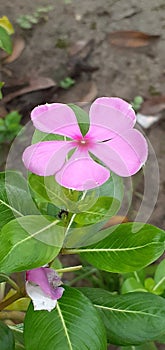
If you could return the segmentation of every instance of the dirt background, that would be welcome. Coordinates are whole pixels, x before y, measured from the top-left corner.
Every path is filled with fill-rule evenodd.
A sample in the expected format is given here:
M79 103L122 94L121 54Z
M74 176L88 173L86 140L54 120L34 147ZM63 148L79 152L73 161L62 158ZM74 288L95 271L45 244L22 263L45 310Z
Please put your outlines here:
M98 96L117 96L132 101L135 96L140 95L146 100L164 96L165 91L165 0L101 0L75 0L71 1L57 0L42 1L2 0L0 4L0 16L7 15L14 26L16 36L21 35L25 41L25 47L19 58L12 63L1 67L1 79L7 83L4 92L5 96L16 89L31 78L45 77L50 78L55 82L55 87L23 95L12 99L8 102L0 104L8 111L16 108L22 112L24 124L28 119L31 108L40 103L56 101L79 102L85 101L90 103ZM165 167L164 159L165 145L164 139L165 123L164 119L165 97L164 99L164 107L159 103L152 115L157 114L157 109L161 110L159 122L155 123L148 129L144 131L155 151L159 166L160 177L159 184L159 193L156 205L148 222L165 229L164 204L165 183L164 179ZM120 30L140 31L153 35L159 35L160 38L142 47L134 47L126 48L111 44L109 34ZM38 7L52 5L53 9L37 24L33 25L32 29L26 30L21 29L16 22L20 15L32 14ZM59 82L67 76L73 76L76 82L75 86L66 92L59 88ZM73 51L77 50L79 40L83 41L82 45L93 46L86 58L85 50L73 56ZM134 196L134 210L138 211L141 201L138 196ZM138 191L142 193L140 181ZM91 45L89 39L94 39ZM152 170L150 176L155 176ZM150 199L152 203L152 194Z

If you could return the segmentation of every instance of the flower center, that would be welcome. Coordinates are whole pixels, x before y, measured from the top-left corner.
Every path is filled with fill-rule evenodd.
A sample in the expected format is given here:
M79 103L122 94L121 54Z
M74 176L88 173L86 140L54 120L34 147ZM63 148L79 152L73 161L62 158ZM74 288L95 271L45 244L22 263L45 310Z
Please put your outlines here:
M93 141L91 139L83 137L79 138L78 138L75 140L77 145L81 148L86 149L88 149L93 143Z

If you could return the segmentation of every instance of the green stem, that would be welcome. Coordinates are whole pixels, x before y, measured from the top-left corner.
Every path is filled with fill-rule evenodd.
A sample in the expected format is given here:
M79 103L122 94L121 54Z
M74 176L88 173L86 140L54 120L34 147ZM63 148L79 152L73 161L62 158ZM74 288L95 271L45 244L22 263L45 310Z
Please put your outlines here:
M69 249L65 248L62 248L61 252L63 256L64 255L76 254L80 252L80 249L73 249L67 248Z
M138 275L136 271L134 271L135 279L136 277L137 282L141 282Z
M19 293L20 293L20 289L18 285L17 285L15 281L10 278L6 281L11 285L12 288L13 286L13 290L14 289Z
M153 291L155 292L165 281L165 277L164 277L154 286Z
M9 284L11 284L9 285L19 293L20 292L20 288L19 287L14 280L11 279L8 275L4 274L1 273L0 276L3 277L4 275L5 282L7 282Z
M57 273L61 273L72 272L77 271L81 269L82 269L82 265L77 265L79 266L74 266L65 268L57 269L56 270Z
M67 237L68 233L73 222L77 214L78 213L74 213L71 218L69 223L65 232L65 239ZM84 192L80 200L81 201L85 198L87 191L84 191Z

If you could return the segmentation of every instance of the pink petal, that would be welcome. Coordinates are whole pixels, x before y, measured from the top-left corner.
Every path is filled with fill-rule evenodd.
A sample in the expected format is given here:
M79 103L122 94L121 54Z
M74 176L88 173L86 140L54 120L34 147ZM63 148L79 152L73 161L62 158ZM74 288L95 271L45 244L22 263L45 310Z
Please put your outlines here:
M91 159L89 155L85 152L80 155L78 151L75 151L74 155L70 159L64 166L56 175L56 181L61 185L68 188L73 189L80 191L87 190L97 187L101 185L109 179L110 173L107 169L103 167ZM76 157L77 154L77 159Z
M145 162L147 158L148 152L147 142L143 136L138 130L131 129L127 131L121 136L118 136L110 141L97 144L94 145L90 150L93 154L101 160L105 165L109 167L112 171L121 176L130 176L136 173L142 166Z
M53 175L58 171L59 171L65 162L66 156L69 151L75 147L74 143L66 141L46 141L44 142L40 142L32 145L26 148L24 152L22 157L25 167L32 172L40 176L48 176Z
M58 287L61 283L60 277L58 276L56 272L52 269L41 267L39 268L38 268L27 271L26 276L27 281L30 282L34 283L40 287L44 293L53 299L58 299L62 296L61 295L63 288L61 287Z
M103 97L95 100L90 109L90 128L87 134L88 137L96 139L97 141L101 141L110 139L116 136L116 135L120 135L125 131L133 127L136 121L136 116L133 110L131 105L125 101L119 98L113 98Z
M31 118L36 129L37 129L46 133L50 133L62 135L73 138L79 137L81 136L81 132L78 125L76 117L72 109L68 106L64 104L58 103L55 103L51 104L47 104L39 106L33 109L32 113L31 114Z

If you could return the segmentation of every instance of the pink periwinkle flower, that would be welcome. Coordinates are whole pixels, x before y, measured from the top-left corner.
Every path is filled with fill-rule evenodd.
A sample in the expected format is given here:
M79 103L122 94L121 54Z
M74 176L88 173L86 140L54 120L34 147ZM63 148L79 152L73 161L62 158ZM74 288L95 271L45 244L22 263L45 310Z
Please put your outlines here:
M147 159L148 151L147 142L141 133L137 130L133 129L136 121L136 115L130 104L119 98L102 97L95 100L91 106L89 114L90 120L90 124L89 129L85 136L82 135L75 115L72 109L65 104L57 103L42 105L37 107L32 111L31 116L35 128L45 133L50 133L62 135L70 139L69 140L57 141L45 141L34 144L25 149L23 156L23 161L27 169L36 174L42 176L47 176L54 175L57 182L64 187L81 191L86 190L100 186L107 181L110 175L110 169L115 173L120 176L126 177L135 174L143 165ZM103 165L102 166L91 157L94 156L101 161ZM68 160L67 155L72 150L74 151Z
M61 298L64 291L64 288L59 286L62 284L62 283L59 276L58 275L53 269L46 267L39 267L41 268L37 268L27 271L26 274L26 291L29 296L32 300L34 306L34 310L46 310L51 311L56 306L57 302L57 300Z

